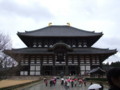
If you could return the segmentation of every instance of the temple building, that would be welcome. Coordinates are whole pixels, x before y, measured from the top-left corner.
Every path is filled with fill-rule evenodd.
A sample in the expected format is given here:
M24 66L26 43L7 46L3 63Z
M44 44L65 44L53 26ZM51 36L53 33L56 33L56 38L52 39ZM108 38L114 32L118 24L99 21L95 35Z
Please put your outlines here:
M79 75L84 75L92 69L99 67L102 67L102 62L108 58L110 56L116 53L117 52L116 49L112 50L92 47L93 44L100 39L103 34L101 32L99 33L88 31L76 28L69 25L49 25L49 26L36 30L31 31L19 32L17 34L22 41L24 42L27 47L18 49L6 50L6 53L19 62L19 65L20 69L15 73L18 75L26 75L30 76L41 75L60 75L61 73L65 75L76 75L81 74ZM17 60L18 58L19 56L19 60Z

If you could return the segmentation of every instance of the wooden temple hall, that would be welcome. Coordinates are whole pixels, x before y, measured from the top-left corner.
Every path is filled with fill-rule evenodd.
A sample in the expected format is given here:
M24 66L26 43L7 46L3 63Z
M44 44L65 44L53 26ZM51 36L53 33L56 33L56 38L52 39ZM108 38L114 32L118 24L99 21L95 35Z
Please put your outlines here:
M20 69L15 73L18 75L26 75L30 76L37 75L62 75L60 74L69 75L76 75L81 74L79 75L84 75L92 69L99 67L101 67L102 62L110 56L116 53L117 51L115 50L103 49L92 47L93 44L100 39L100 38L103 34L101 32L99 33L88 31L87 31L73 27L69 25L49 25L49 26L36 30L31 31L19 32L17 34L22 41L24 42L27 47L18 49L6 50L5 54L6 53L19 62L19 65ZM19 56L19 60L18 58Z

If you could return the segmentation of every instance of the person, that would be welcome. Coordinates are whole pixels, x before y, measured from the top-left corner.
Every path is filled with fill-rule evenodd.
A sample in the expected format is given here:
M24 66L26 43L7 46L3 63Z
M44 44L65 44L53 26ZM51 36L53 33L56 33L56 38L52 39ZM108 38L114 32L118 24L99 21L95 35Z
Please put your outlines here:
M83 81L81 78L79 81L79 86L82 87Z
M70 81L67 81L67 89L71 88L70 87Z
M83 79L84 86L86 86L86 78Z
M64 78L61 78L61 85L64 85Z
M56 84L56 80L54 78L53 83L54 87Z
M44 82L47 87L48 83L48 82L46 78L44 78Z
M100 84L101 88L98 90L103 90L104 88L103 84L101 82Z
M77 85L77 79L74 80L75 86L76 88Z
M71 80L71 85L72 89L74 85L74 81L72 80Z
M108 90L120 90L120 68L114 68L110 69L107 73L107 79L110 86L110 89Z
M50 83L50 87L53 86L53 80L51 79L49 83Z
M91 81L90 85L94 84L92 83Z

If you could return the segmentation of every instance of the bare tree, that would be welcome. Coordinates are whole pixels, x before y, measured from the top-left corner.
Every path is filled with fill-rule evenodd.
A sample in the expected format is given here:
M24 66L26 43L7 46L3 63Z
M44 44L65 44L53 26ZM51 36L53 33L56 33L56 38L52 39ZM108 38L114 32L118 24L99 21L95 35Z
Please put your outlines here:
M9 36L4 34L0 33L0 50L2 50L2 51L6 49L11 49L11 40Z
M0 33L0 79L3 79L8 77L9 76L13 76L17 74L15 73L19 73L20 69L21 69L18 63L20 63L20 61L22 58L23 57L19 54L12 53L11 47L12 49L11 41L10 37L7 35Z
M0 67L5 66L7 65L10 59L8 59L8 56L2 52L6 49L11 49L12 43L11 45L11 40L9 36L2 33L0 33Z

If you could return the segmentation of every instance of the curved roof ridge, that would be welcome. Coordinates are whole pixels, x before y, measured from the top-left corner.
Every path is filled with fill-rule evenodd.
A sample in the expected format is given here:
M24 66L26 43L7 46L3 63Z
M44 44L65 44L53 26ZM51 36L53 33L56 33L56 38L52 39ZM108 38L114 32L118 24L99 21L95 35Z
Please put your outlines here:
M75 27L71 26L69 27L71 27L84 32L95 33L97 32L94 31L90 31L82 29L79 29ZM101 33L103 32L98 32Z
M23 32L17 32L20 33L29 33L41 30L50 26L47 26L39 29L38 29L27 31L26 30Z
M29 33L35 32L40 30L41 31L46 28L53 27L64 27L62 26L66 27L70 27L75 29L74 30L82 31L83 32L96 33L101 33L103 32L98 32L85 30L83 29L79 29L75 27L66 25L50 25L52 26L47 26L39 29L27 31L25 30L26 31L21 33ZM20 33L22 32L18 32Z
M113 50L118 51L115 49L103 48L91 47L93 49L97 49L108 50Z
M52 25L50 26L49 26L38 29L31 31L25 31L24 33L18 32L18 35L22 35L25 36L23 35L28 36L37 36L35 37L39 36L37 37L42 36L59 36L57 37L62 36L66 36L64 37L69 36L82 36L80 37L89 36L102 36L102 35L101 31L100 33L92 32L94 31L89 31L81 29L76 28L71 26L63 25Z

